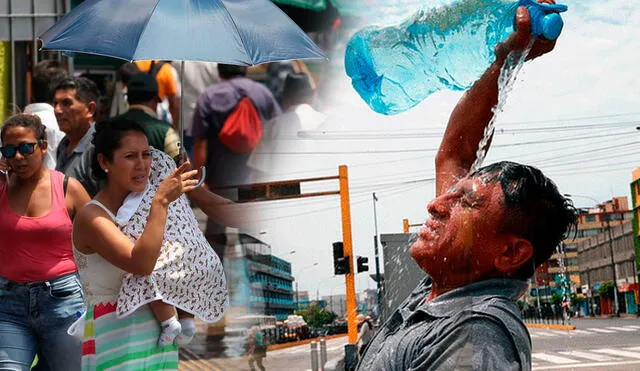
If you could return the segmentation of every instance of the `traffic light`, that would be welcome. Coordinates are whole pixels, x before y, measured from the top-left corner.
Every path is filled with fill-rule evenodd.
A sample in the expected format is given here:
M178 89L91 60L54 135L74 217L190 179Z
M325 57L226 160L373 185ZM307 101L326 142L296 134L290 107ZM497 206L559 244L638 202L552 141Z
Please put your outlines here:
M369 271L368 261L368 257L357 256L357 273Z
M333 242L333 247L334 275L341 275L350 273L350 269L349 258L344 256L344 247L342 242Z

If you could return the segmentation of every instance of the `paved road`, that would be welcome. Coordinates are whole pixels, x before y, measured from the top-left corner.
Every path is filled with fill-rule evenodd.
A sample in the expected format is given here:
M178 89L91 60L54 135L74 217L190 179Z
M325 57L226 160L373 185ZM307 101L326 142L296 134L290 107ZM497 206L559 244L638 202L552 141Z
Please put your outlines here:
M283 349L268 352L263 364L267 370L306 371L311 369L310 358L310 344L304 344L299 346ZM201 370L225 370L250 371L246 357L241 357L230 358L214 357L200 359L197 353L188 348L181 350L181 359L180 370L184 371ZM344 346L347 342L347 336L339 338L329 339L326 343L328 360L338 358L344 355Z
M532 352L533 370L573 369L580 370L602 370L606 368L608 371L619 370L640 370L640 319L584 319L582 320L573 320L572 324L576 326L576 330L570 331L564 331L544 329L530 329L533 346Z

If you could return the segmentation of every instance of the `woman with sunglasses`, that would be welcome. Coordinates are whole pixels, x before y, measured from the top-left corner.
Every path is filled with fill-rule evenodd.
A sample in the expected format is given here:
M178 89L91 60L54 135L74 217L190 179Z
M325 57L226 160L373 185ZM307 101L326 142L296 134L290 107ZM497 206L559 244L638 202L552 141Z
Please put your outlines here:
M43 161L47 148L45 128L38 116L20 114L11 117L5 122L0 131L1 144L0 151L9 169L8 179L0 184L0 255L2 259L0 266L0 369L29 370L37 352L39 359L38 370L80 370L81 342L68 335L67 329L84 309L82 291L73 255L71 237L73 218L83 205L91 199L80 183L73 179L67 178L61 173L44 167Z

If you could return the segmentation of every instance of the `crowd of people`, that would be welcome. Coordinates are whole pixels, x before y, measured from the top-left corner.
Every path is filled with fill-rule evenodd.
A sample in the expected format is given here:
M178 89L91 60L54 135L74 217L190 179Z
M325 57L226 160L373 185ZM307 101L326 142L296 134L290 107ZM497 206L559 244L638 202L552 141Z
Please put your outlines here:
M177 369L177 346L188 344L196 332L194 317L210 323L220 319L228 305L227 285L222 268L223 249L212 249L199 227L190 203L198 205L207 215L212 225L240 226L251 218L223 209L233 202L199 186L198 173L190 164L194 147L183 149L180 143L177 76L171 63L151 61L123 65L119 71L118 92L113 94L110 111L100 107L103 93L90 78L70 75L57 61L45 60L34 66L31 90L32 102L22 112L7 119L1 128L0 191L0 253L7 256L0 268L0 368L28 370L37 358L35 369L50 370L93 369L125 363L132 369ZM186 138L192 139L206 160L207 182L214 188L218 179L246 182L252 180L247 153L238 154L224 147L215 136L242 96L250 97L264 123L283 113L271 90L245 77L246 67L202 63L188 66L184 77L186 106L193 118L193 125L186 125ZM291 71L292 76L305 79L308 94L313 94L310 75ZM221 166L230 163L238 165L238 172ZM99 117L104 112L111 112L113 117Z
M228 305L227 285L222 267L226 241L225 228L251 222L248 215L223 210L234 202L225 197L224 187L259 181L281 164L276 157L281 136L322 126L327 118L313 106L315 81L298 61L271 65L266 85L248 78L246 67L218 64L188 64L182 77L166 60L126 63L120 68L109 110L99 107L103 93L88 77L71 76L56 61L43 61L34 67L31 90L32 103L3 123L0 133L0 236L0 369L29 370L37 355L36 370L81 370L120 366L124 369L178 369L178 346L190 343L196 331L194 317L210 323L220 319ZM372 320L359 316L358 370L486 369L530 369L532 344L514 305L536 267L546 261L576 220L576 211L551 180L534 167L504 161L472 171L471 167L498 98L498 77L509 52L521 52L531 43L529 14L525 8L517 10L517 31L496 48L496 60L454 107L436 159L436 198L427 206L430 217L411 249L411 255L427 275L405 302L374 333ZM262 368L266 344L256 329L250 331L248 348L251 367ZM554 41L536 39L527 59L538 57L554 49ZM206 231L201 233L190 203L194 203L208 215ZM244 137L232 129L251 126L258 129ZM204 183L200 180L199 166L207 168ZM186 131L179 133L181 117ZM184 99L184 112L180 112L180 99ZM110 117L101 117L100 112L110 112Z

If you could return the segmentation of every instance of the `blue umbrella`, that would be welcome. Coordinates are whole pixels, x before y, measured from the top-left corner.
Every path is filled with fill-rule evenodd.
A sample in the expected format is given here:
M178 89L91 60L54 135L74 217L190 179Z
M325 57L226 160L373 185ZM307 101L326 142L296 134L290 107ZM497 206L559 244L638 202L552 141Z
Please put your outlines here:
M66 52L78 52L120 58L128 61L141 60L153 60L206 61L240 65L253 65L275 61L301 59L326 58L321 49L283 12L269 0L85 0L40 36L43 50L54 50ZM180 135L183 142L183 127L184 119L182 116Z
M252 65L281 60L325 58L324 54L302 30L285 14L269 0L87 0L75 8L42 35L42 49L103 55L128 60L177 60L208 61L240 65Z

